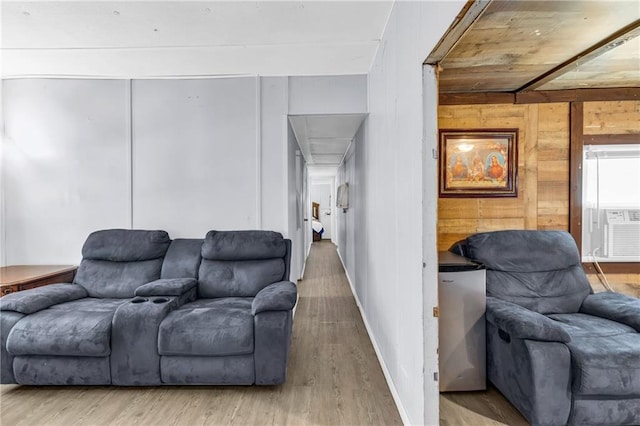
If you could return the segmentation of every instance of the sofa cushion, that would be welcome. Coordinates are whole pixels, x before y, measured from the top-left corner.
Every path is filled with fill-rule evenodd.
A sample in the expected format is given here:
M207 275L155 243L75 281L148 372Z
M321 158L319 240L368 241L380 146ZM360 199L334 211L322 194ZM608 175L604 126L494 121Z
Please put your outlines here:
M584 395L635 396L640 395L640 333L634 332L610 336L574 338L568 345L571 354L573 383L572 388L576 394Z
M112 318L118 306L127 300L111 301L101 304L102 300L80 299L37 312L21 319L12 329L7 340L7 351L13 355L45 355L102 357L107 356L111 353L110 344Z
M565 313L577 313L583 301L590 292L590 287L586 287L582 279L586 280L581 266L577 265L564 270L523 273L487 270L486 274L487 290L487 295L512 302L542 314Z
M512 272L534 272L560 270L575 265L579 265L581 261L577 247L571 235L563 231L513 230L506 230L473 234L467 238L467 249L470 257L482 263L489 269Z
M572 338L577 337L581 337L612 336L627 333L634 333L635 329L624 324L602 318L581 313L575 313L573 314L555 314L547 315L547 317L557 322Z
M285 241L280 233L269 231L249 230L247 231L209 231L206 236L202 248L202 258L212 260L251 260L281 258L285 256L287 249Z
M159 279L163 261L163 258L134 262L114 262L101 260L83 259L73 281L86 289L90 297L119 298L129 298L133 297L136 289L142 285Z
M89 235L82 249L83 258L74 279L74 283L78 284L86 289L90 297L121 298L129 298L134 296L134 292L137 287L160 278L163 260L171 240L165 231L128 230L123 229L110 229L95 232Z
M248 297L225 297L227 298L207 299L198 299L186 305L189 309L204 308L211 308L222 307L232 309L247 310L251 310L252 305L254 298Z
M89 298L80 299L75 301L58 304L51 307L48 309L57 310L79 311L98 312L115 312L120 305L128 301L128 299L102 298Z
M557 322L543 315L525 308L519 305L503 300L491 297L486 297L486 321L509 335L519 339L523 339L556 342L567 342L571 340L570 336L566 332Z
M186 304L169 314L160 325L159 333L158 348L160 355L220 356L250 354L254 349L254 321L251 311L252 298L245 299L239 298L220 298L222 299L199 300L195 302Z
M475 234L467 238L468 256L473 260L483 263L487 268L486 280L487 288L487 295L512 302L542 314L567 313L574 313L578 311L583 301L592 291L580 262L580 257L575 242L569 233L562 231L507 230Z
M268 285L281 280L285 271L285 264L282 258L275 259L234 261L223 261L203 259L200 267L198 293L198 298L237 297L255 297L258 292Z
M201 250L204 239L174 239L171 243L166 253L162 267L161 274L161 278L165 279L174 278L193 278L197 279L197 275L201 260Z
M640 333L640 298L630 296L613 292L602 292L590 295L585 299L580 309L580 312L605 318L631 326Z
M82 250L82 255L84 259L102 260L116 262L132 262L148 260L160 258L164 256L168 248L171 241L167 232L163 231L131 230L124 229L111 229L97 231L90 234L84 244Z
M82 286L73 284L61 283L34 288L24 291L20 291L8 294L0 298L0 311L13 311L25 314L30 314L47 308L53 305L87 297L87 291Z

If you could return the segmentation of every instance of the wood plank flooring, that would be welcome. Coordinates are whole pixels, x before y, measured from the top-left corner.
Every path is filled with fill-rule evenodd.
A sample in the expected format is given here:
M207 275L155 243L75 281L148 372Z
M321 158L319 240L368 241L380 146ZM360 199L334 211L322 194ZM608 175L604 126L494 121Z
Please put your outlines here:
M519 426L524 426L529 424L526 420L517 410L514 406L510 404L498 390L490 386L486 391L464 392L449 392L440 394L440 426L494 426L498 425Z
M306 266L305 279L299 283L299 299L294 322L292 346L286 384L274 387L193 387L175 386L132 388L110 387L38 387L11 385L0 385L0 422L1 426L24 425L277 425L400 425L401 420L359 313L333 243L314 243Z

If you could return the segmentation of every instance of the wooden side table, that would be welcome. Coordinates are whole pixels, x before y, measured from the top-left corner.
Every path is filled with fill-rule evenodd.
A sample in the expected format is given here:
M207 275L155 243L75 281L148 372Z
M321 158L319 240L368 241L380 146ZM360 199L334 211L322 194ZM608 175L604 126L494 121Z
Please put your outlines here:
M11 266L0 267L0 296L15 292L57 283L69 283L73 281L77 266L67 265L13 265Z

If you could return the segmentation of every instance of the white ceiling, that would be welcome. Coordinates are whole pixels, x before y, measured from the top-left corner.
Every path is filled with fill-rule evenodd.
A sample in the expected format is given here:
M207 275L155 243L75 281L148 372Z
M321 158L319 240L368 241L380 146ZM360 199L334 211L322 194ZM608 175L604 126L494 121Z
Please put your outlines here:
M368 73L391 10L393 1L192 1L39 1L10 1L2 0L2 76L68 76L124 78L139 77L178 77L224 75L328 75Z
M303 115L289 116L289 120L296 136L307 165L312 166L336 166L341 163L348 148L367 114L337 114L335 115Z

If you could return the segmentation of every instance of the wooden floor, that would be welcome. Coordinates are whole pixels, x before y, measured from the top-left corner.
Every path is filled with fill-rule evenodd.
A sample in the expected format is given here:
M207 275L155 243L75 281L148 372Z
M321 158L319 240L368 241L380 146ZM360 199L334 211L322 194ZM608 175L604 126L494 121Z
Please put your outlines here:
M138 424L157 425L287 425L388 425L401 424L401 420L357 308L333 244L321 241L314 244L306 266L305 279L299 283L299 299L294 322L292 347L286 384L278 387L159 387L137 388L103 387L37 387L6 385L0 386L0 422L1 426L22 425L98 425L107 424L130 425Z
M529 424L523 416L493 387L489 387L488 391L468 392L449 392L440 394L440 425L445 426L458 426L462 425L477 426L492 426L497 425L524 426Z

